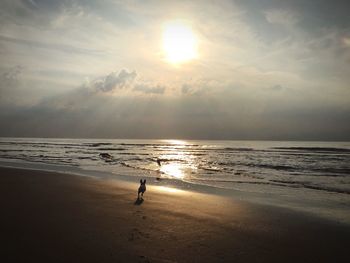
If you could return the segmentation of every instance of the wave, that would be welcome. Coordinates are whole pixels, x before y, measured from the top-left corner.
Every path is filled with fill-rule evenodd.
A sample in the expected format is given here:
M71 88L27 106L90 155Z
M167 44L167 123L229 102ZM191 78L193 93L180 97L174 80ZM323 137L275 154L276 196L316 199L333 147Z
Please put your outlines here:
M37 150L27 149L0 149L0 152L48 152L45 150L39 150L35 149Z
M123 152L119 152L118 155L131 155L129 156L134 155L147 156L151 154L147 153L137 153Z
M224 148L219 149L221 148L217 149L219 150L232 151L256 151L256 149L250 148L235 148L228 147Z
M217 167L211 167L203 166L199 165L198 168L199 169L205 170L206 171L215 172L219 172L223 170L224 169L221 169Z
M325 186L313 185L309 183L301 182L290 181L282 180L270 180L273 182L287 184L286 186L294 185L297 187L301 187L314 190L318 190L323 191L335 193L350 194L350 189L341 189L329 186Z
M124 151L128 149L123 148L98 148L95 150L106 151Z
M244 184L262 185L269 185L278 186L287 187L287 185L283 183L275 182L268 181L270 182L264 181L250 181L238 180L220 179L197 179L194 181L203 181L203 182L207 181L212 183L214 182L223 183L227 183Z
M264 185L278 186L282 187L293 188L304 188L321 191L329 192L331 193L350 194L350 189L340 189L335 187L325 186L312 185L307 183L280 180L260 181L249 181L239 180L219 179L197 179L193 181L203 182L207 182L206 181L211 183L216 182L220 183L243 184Z
M84 145L92 147L96 147L103 146L112 145L112 143L87 143Z
M25 150L23 149L20 150L29 151L31 151L31 149L27 149L30 147L36 149L45 149L49 150L56 149L76 149L78 148L83 149L87 147L81 144L77 144L57 143L42 143L20 142L0 142L0 146L11 146L25 148ZM37 150L35 151L40 151L38 150Z
M329 167L325 168L315 168L310 170L315 171L325 173L324 175L317 175L320 176L338 176L340 174L345 175L349 175L350 177L350 168L332 168ZM332 174L329 174L330 173Z
M28 157L27 155L22 155L24 154L20 155L13 156L7 155L0 155L0 159L1 158L12 160L20 160L28 162L42 163L49 164L76 166L78 166L79 165L72 160L74 159L62 157L55 157L51 156L37 155Z
M350 153L350 149L345 148L327 147L271 147L274 149L288 150L292 150L297 151L295 150L302 151L312 152L331 153L335 152L344 153Z
M83 154L98 155L100 152L93 151L88 149L84 149L82 150L65 150L65 153L70 154ZM47 151L42 151L45 152L49 152Z
M179 147L177 146L186 147L191 147L198 146L200 145L190 144L185 144L187 145L179 144L171 144L153 143L121 143L119 144L115 144L118 145L130 146L147 147Z
M186 163L186 160L174 158L154 158L150 159L156 162L157 162L158 159L161 163L179 162L177 163Z
M286 165L281 165L265 164L248 164L247 166L253 167L257 167L270 169L279 170L284 170L288 171L297 170L300 168Z

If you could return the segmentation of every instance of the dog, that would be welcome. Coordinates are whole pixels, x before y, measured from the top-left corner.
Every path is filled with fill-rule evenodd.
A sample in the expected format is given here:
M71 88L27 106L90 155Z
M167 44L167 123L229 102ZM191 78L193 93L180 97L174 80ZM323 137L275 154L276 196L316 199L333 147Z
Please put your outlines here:
M141 194L141 198L142 198L144 193L146 190L146 179L142 180L141 178L140 183L140 185L138 189L138 200L140 197L140 192Z

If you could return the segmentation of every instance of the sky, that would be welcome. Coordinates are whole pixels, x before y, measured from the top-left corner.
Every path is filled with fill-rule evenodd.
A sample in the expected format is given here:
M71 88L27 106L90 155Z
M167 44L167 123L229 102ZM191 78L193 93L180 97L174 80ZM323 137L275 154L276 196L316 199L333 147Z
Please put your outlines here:
M145 0L122 1L110 0L97 1L93 0L1 0L0 8L0 136L23 137L114 138L276 140L350 140L350 2L339 0L295 0L167 1ZM170 62L164 52L164 30L175 21L180 21L191 31L196 41L196 55L190 60L176 64Z

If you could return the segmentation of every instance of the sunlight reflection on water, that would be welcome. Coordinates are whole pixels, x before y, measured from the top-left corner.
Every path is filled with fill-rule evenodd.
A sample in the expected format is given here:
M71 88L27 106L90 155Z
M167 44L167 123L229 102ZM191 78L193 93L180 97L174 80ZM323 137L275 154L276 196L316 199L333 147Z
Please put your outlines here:
M172 144L179 145L186 145L187 143L186 141L182 140L178 140L170 139L172 140L168 139L170 140L161 140L161 141Z
M174 147L169 148L167 154L159 156L159 160L161 160L161 165L159 169L160 172L168 176L181 180L186 178L188 179L193 172L198 168L194 165L196 161L196 157L194 155L190 154L181 148L186 148L186 142L184 141L172 140L168 140L168 142L176 144Z
M185 176L185 174L183 170L184 167L180 164L176 163L168 163L170 164L165 164L161 166L160 170L161 172L176 178L179 179L183 179Z

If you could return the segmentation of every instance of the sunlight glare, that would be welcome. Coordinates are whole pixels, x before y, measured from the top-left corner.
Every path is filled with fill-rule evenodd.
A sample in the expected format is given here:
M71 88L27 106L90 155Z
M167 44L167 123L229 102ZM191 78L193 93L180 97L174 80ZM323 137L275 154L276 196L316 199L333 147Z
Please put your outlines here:
M186 141L182 140L169 139L167 140L161 140L163 141L170 144L181 145L186 145L187 143Z
M159 187L158 189L165 192L172 193L184 193L184 191L174 188L163 186L159 186Z
M160 169L160 171L175 178L179 179L183 179L185 175L182 169L183 167L180 165L175 163L172 163L168 164L164 164Z
M175 21L165 24L163 31L163 48L165 55L167 61L173 64L177 64L187 62L196 58L197 56L197 39L190 26L181 21Z

